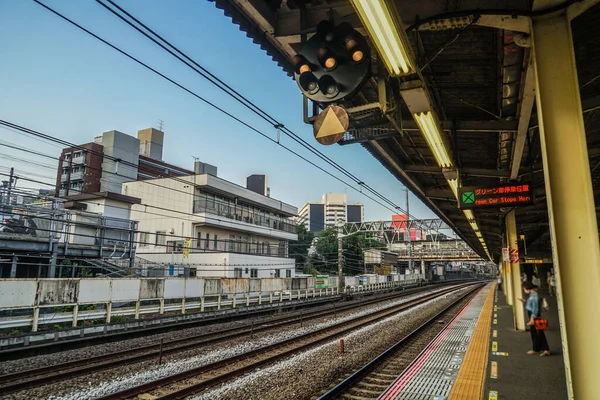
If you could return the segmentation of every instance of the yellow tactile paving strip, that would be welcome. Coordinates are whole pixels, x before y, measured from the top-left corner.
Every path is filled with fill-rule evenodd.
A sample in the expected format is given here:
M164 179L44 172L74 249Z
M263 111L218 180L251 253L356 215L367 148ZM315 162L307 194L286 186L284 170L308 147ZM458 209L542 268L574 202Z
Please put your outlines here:
M451 391L448 400L481 400L483 396L486 368L488 360L489 348L489 338L491 326L491 320L496 283L495 282L489 291L481 312L474 332L459 372Z

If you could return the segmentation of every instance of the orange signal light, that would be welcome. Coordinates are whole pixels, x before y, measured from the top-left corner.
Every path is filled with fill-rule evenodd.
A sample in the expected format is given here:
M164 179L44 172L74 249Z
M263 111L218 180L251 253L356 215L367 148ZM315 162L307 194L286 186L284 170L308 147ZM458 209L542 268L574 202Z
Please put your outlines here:
M310 72L311 70L309 65L308 64L304 64L299 67L299 73L301 74L305 72Z
M330 69L334 68L336 66L336 62L335 58L331 57L330 57L326 59L324 64L325 66L325 68Z

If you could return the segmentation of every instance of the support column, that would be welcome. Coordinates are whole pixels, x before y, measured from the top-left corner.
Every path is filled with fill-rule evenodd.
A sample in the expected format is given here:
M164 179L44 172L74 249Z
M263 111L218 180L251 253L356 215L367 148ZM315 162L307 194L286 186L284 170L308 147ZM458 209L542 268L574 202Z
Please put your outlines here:
M504 278L505 288L505 293L506 297L505 297L507 305L512 306L513 304L513 287L512 270L510 262L503 262L505 279ZM508 242L506 232L503 235L503 243L504 247L508 247Z
M515 329L519 331L526 331L525 324L524 308L521 300L523 297L523 292L521 286L521 273L519 260L515 263L511 263L511 270L513 294L513 312ZM518 242L516 228L516 223L515 208L506 215L506 224L507 240L509 251L512 249L518 249Z
M16 278L17 268L17 264L18 258L17 256L13 256L12 259L11 267L10 278Z
M49 278L56 278L57 257L57 252L53 252L50 259Z
M507 295L507 282L506 284L507 276L505 262L503 261L501 261L502 267L501 273L503 284L503 291L505 298Z
M425 269L426 271L425 264L425 260L421 259L421 279L425 280L426 279L425 274Z
M600 248L585 130L580 98L570 21L565 14L533 20L532 34L536 76L536 98L549 220L557 288L557 298L566 374L570 399L590 399L598 397L598 378L600 374L600 348L597 344L597 338L600 331L600 319L591 317L589 309L600 304Z

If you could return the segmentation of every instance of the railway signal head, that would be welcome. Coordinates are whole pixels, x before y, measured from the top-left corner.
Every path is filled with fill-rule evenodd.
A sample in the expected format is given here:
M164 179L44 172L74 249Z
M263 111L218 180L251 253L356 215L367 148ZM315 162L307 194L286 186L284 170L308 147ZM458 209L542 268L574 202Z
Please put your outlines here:
M296 82L304 95L314 101L320 103L335 103L349 98L357 91L367 78L370 71L370 50L363 36L346 23L335 26L329 21L322 21L317 27L317 33L303 44L302 50L292 60Z

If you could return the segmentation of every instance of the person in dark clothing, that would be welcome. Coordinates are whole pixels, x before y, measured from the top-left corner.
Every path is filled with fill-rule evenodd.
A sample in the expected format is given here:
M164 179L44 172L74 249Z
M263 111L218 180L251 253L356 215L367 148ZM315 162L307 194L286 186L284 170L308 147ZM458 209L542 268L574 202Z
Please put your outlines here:
M525 304L529 319L528 326L529 324L532 343L532 350L528 351L527 354L531 354L540 353L540 356L549 356L550 354L548 343L543 330L538 331L535 326L535 318L541 317L541 313L540 300L537 291L537 286L532 283L527 281L522 284L524 292L528 294L527 300L521 299Z

